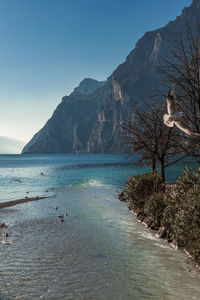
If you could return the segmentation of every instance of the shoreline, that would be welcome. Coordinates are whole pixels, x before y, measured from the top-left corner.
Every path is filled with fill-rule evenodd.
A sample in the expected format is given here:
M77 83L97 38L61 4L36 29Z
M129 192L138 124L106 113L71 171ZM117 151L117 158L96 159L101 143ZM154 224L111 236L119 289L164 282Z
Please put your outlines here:
M36 196L38 197L25 198L11 201L1 202L0 203L0 209L1 209L13 206L24 203L28 202L35 201L47 198L50 198L47 196Z
M200 267L200 250L199 235L200 227L199 220L200 204L199 200L200 190L200 179L198 169L190 169L186 168L177 179L175 184L166 186L166 184L162 185L161 182L155 182L156 176L151 172L147 172L130 177L123 187L122 191L118 197L119 200L127 202L128 208L136 214L136 218L148 228L155 231L157 236L162 239L166 239L175 250L179 248L187 252L196 266Z
M161 239L166 241L166 242L170 244L171 247L175 250L180 250L184 251L188 258L189 259L191 259L191 261L194 265L194 266L200 273L200 264L195 262L194 258L186 248L178 246L176 240L173 239L169 237L167 237L166 232L166 228L162 226L159 227L155 226L155 227L150 225L148 221L148 218L143 217L141 212L138 212L138 214L133 210L129 208L128 208L136 217L138 222L139 222L145 226L147 228L156 233L156 236Z
M128 209L132 212L130 213L134 214L138 222L142 224L153 232L155 232L157 237L165 241L170 244L173 249L177 250L179 249L184 251L187 256L191 261L194 265L194 266L200 273L200 264L197 262L195 262L195 259L185 247L182 247L178 246L176 240L172 239L169 235L168 237L166 231L167 228L162 226L155 226L153 222L149 222L148 216L144 216L143 212L139 210L134 210L128 206ZM124 197L123 195L123 191L120 193L118 193L118 200L122 202L127 202Z

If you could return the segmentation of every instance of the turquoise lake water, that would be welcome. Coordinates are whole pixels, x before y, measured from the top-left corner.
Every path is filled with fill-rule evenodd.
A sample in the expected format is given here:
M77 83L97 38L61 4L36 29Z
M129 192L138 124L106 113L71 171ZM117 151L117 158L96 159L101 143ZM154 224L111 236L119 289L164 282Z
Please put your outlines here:
M23 198L26 196L30 197L53 194L60 190L76 185L87 183L98 182L102 184L108 184L116 187L117 188L121 188L123 183L125 183L127 175L132 175L143 172L146 170L150 170L150 168L140 168L133 165L127 155L0 155L0 202ZM183 166L180 165L179 167L175 166L167 170L167 180L173 181L180 173ZM18 178L22 182L16 181L11 181ZM41 175L42 172L45 176Z
M93 299L97 300L140 299L199 299L200 291L200 277L192 262L187 257L183 251L173 249L167 242L160 239L153 232L137 221L136 217L127 209L127 204L118 201L116 189L120 190L128 175L132 175L147 170L132 166L125 155L0 155L0 201L6 201L39 195L49 195L54 196L42 200L21 204L13 207L2 209L0 213L1 222L5 222L9 227L2 230L0 238L0 299ZM181 167L175 167L168 171L167 180L174 180L181 171ZM60 222L58 216L66 213L64 222ZM11 179L19 179L21 183ZM8 232L8 237L3 236Z

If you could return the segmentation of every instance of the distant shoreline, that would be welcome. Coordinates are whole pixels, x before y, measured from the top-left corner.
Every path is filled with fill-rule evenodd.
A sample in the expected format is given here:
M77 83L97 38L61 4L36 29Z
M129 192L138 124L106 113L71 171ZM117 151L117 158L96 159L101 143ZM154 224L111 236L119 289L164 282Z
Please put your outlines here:
M0 205L0 209L12 206L16 206L15 205L24 203L28 202L35 201L43 199L48 198L47 196L40 196L42 197L36 196L38 197L26 198L20 199L11 201L1 202Z

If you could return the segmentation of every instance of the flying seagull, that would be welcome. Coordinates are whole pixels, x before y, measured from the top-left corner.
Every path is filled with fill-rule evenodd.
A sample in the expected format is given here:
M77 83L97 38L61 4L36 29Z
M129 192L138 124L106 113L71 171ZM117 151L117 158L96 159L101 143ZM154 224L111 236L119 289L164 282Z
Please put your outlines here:
M23 182L19 179L11 179L13 180L9 181L9 183L14 181L17 182L21 183Z
M169 92L166 99L167 101L167 108L168 114L164 114L163 119L165 125L169 127L174 127L175 124L181 131L182 131L188 135L193 136L200 136L200 134L193 131L190 128L184 120L183 117L184 117L184 113L178 109L177 100L172 90L171 92Z

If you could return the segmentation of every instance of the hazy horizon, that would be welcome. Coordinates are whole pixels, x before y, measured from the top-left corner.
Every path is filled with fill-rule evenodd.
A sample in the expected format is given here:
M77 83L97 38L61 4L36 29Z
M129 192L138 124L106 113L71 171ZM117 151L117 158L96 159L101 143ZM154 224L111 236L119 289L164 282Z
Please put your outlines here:
M25 145L25 142L15 139L5 136L0 136L0 154L20 154L22 150Z
M163 26L180 15L183 8L191 4L191 0L182 0L162 2L157 0L149 1L143 0L139 1L125 0L110 0L94 1L90 0L82 1L46 0L42 1L36 0L27 1L23 0L15 1L6 1L0 0L0 36L1 40L0 59L1 66L0 71L0 100L1 104L0 117L0 136L6 136L26 142L41 128L50 117L63 96L70 94L83 78L88 77L104 81L114 70L120 64L125 61L126 57L146 31L153 30Z

